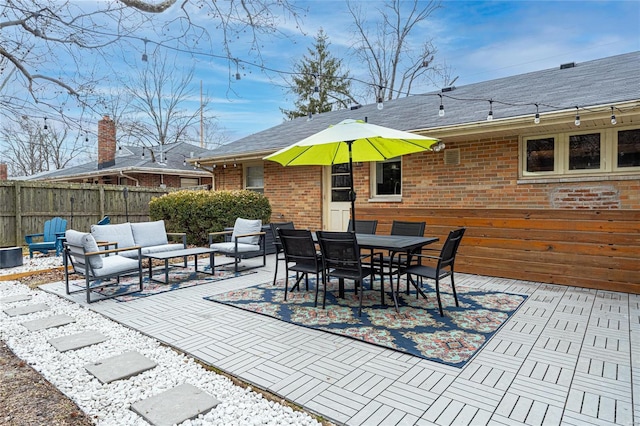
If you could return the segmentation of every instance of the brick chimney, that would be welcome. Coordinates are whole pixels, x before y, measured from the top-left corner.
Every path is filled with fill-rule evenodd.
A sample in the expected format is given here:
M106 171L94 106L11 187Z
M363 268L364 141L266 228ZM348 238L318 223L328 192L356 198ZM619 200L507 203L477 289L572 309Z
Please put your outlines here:
M8 173L7 164L4 163L0 163L0 181L4 181L8 179Z
M108 117L106 114L98 123L98 169L109 167L115 165L116 145L116 133L115 122Z

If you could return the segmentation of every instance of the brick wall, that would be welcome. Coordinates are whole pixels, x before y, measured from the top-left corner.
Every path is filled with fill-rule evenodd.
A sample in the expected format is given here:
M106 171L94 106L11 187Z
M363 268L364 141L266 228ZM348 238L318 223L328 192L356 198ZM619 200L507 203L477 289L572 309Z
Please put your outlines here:
M355 185L357 194L356 208L397 209L413 208L544 209L640 209L640 179L600 182L518 183L518 138L514 136L471 140L460 142L447 142L447 149L460 149L460 163L456 165L444 165L444 152L424 152L403 158L402 203L372 203L368 201L370 197L370 173L371 163L354 164ZM320 229L322 225L322 167L316 166L302 167L283 167L267 160L264 164L265 184L265 194L270 200L273 210L273 220L292 220L304 228ZM232 169L216 168L216 189L242 189L242 168Z
M264 195L269 198L272 209L272 221L294 221L297 228L304 229L319 229L322 222L322 167L316 166L283 167L276 163L267 161L264 165L265 189Z
M214 172L216 190L234 190L243 189L243 173L242 164L237 163L235 167L231 164L226 167L221 166L217 166Z
M0 180L2 180L3 181L8 179L8 171L7 164L3 163L0 163Z

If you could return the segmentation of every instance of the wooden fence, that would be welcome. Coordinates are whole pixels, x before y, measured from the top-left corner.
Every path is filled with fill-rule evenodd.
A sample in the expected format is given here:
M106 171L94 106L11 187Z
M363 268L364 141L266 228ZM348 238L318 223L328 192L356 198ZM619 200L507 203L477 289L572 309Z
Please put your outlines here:
M0 247L20 246L25 244L24 235L43 232L45 221L57 215L68 220L67 229L89 231L90 227L105 215L110 216L112 223L135 222L149 220L149 203L151 199L167 193L166 189L142 187L128 187L113 185L76 184L64 183L50 183L26 181L0 181Z
M377 234L389 233L393 219L402 220L424 220L427 224L425 235L439 237L442 243L451 229L464 226L467 230L461 244L456 262L456 270L469 273L591 288L596 288L640 294L640 210L585 210L479 209L425 209L381 208L359 207L358 219L379 219Z

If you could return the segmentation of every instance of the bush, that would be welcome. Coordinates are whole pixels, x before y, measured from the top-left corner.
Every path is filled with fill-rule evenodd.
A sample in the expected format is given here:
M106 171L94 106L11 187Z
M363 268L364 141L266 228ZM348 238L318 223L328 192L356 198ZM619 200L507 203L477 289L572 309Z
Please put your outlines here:
M222 231L226 227L232 227L238 217L249 219L261 219L263 224L269 223L272 210L268 199L262 194L247 190L221 191L202 191L182 190L163 195L153 199L149 202L151 220L157 220L164 219L167 232L187 232L187 243L205 246L208 241L208 233Z

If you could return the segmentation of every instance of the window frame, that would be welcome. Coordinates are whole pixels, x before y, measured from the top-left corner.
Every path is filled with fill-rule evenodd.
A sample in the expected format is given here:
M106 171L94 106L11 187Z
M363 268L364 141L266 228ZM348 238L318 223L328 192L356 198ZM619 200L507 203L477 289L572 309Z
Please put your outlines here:
M369 201L402 201L403 177L403 156L400 156L382 161L371 162L370 173L370 197ZM400 176L399 180L400 186L400 194L378 194L377 185L378 180L377 179L378 165L392 162L398 162L400 167Z
M254 191L259 193L264 194L264 163L256 162L250 162L252 163L243 164L243 189ZM249 186L248 184L249 174L249 170L253 168L262 168L262 186Z
M618 131L640 130L638 126L617 126L612 128L600 129L576 129L572 131L549 133L534 135L522 135L519 139L519 172L519 178L524 180L570 178L575 177L617 175L623 174L627 175L640 174L640 167L618 167ZM570 148L570 137L587 134L600 134L600 167L596 169L569 170ZM527 171L527 141L547 138L554 138L554 171L532 172Z
M640 132L640 127L630 126L615 129L615 142L613 143L612 156L613 160L612 162L613 166L613 170L618 173L640 172L640 166L630 167L618 167L618 158L619 150L618 137L617 133L621 131L625 131L634 130Z

